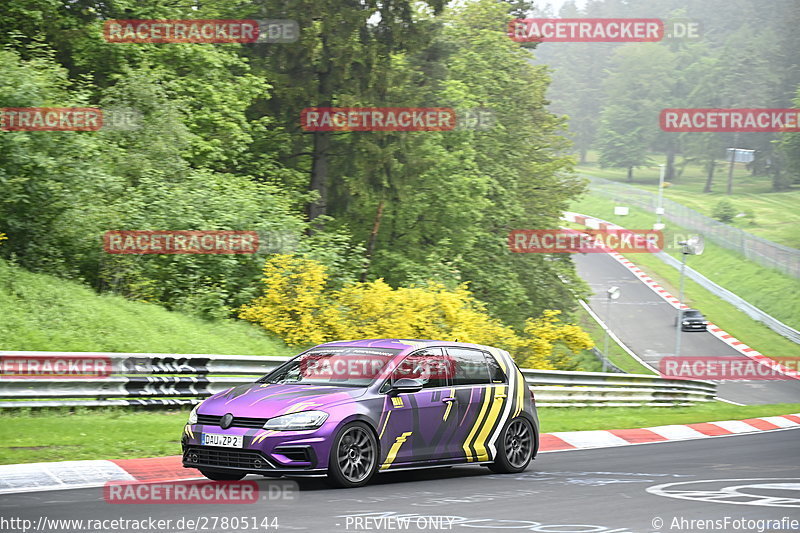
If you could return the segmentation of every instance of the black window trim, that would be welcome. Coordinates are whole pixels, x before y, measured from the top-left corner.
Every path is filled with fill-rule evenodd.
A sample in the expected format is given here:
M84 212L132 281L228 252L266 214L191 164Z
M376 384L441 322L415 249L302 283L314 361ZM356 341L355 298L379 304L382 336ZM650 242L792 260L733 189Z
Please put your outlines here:
M484 354L485 358L487 358L487 366L490 365L488 361L492 361L496 365L500 372L503 377L502 384L508 384L509 383L507 372L503 370L502 366L492 354L485 350L481 350ZM492 379L492 374L489 375L490 380L489 384L501 384ZM491 370L491 366L489 366L489 370Z
M451 387L465 387L486 386L495 384L489 371L490 370L488 362L486 359L487 356L491 357L491 355L484 350L477 348L457 346L449 346L444 348L446 352L448 348L457 350L461 350L477 352L483 354L484 358L484 362L486 366L487 376L487 381L484 383L462 384L452 384ZM507 383L507 375L506 379L505 383ZM502 372L502 366L501 369Z

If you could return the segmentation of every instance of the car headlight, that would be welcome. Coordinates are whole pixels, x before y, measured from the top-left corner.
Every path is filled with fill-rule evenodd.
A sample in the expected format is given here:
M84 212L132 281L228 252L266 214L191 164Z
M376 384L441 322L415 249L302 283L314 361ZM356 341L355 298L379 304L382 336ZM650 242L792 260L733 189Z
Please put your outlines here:
M300 430L315 429L321 426L328 417L328 413L321 411L310 410L280 416L270 419L264 424L263 428L269 430L285 431Z
M691 323L687 321L683 321L682 324L683 325L688 325Z
M197 404L192 410L189 415L188 424L196 424L197 422L197 412L200 405L201 404Z

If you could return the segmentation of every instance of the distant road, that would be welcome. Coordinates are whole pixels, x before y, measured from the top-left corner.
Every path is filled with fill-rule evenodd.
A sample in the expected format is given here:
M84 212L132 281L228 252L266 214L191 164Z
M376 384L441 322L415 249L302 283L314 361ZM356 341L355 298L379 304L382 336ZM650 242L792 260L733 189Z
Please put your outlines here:
M658 368L661 357L675 355L675 324L676 310L626 268L606 253L576 254L575 259L578 273L590 286L595 295L589 299L589 305L622 341L651 366ZM790 403L800 402L800 380L781 381L731 381L721 382L718 389L721 398L743 404ZM690 356L744 358L741 354L708 332L683 332L682 338L681 356ZM611 286L620 286L621 296L610 304L610 317L606 316L606 290Z

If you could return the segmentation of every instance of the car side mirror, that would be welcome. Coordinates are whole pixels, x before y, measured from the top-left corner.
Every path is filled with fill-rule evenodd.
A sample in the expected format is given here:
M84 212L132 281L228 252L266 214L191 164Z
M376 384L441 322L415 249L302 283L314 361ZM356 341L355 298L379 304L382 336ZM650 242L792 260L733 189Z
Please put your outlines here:
M420 379L404 378L400 378L392 384L389 392L394 394L405 393L410 393L417 392L423 388L423 383Z

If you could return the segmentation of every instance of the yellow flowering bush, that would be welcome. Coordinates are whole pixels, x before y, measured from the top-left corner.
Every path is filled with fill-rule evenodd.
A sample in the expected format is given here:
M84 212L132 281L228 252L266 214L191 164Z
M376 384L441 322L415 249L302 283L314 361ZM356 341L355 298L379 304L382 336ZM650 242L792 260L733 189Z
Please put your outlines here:
M266 262L263 272L263 295L257 298L249 305L243 306L239 313L240 318L256 323L281 337L287 344L294 345L318 344L334 339L337 331L338 313L327 291L328 277L325 266L315 261L298 256L281 254L274 256Z
M339 290L330 290L325 266L315 261L294 255L275 255L264 265L263 294L240 310L240 318L253 322L278 335L290 345L310 345L340 339L379 338L408 338L454 340L494 346L508 350L523 367L549 369L556 368L550 358L556 345L565 346L574 353L592 346L589 336L576 325L562 323L558 318L559 311L546 311L540 318L527 320L524 337L489 315L483 303L475 299L465 283L452 290L438 283L394 289L381 279L370 282L352 283Z
M342 314L342 323L345 328L344 336L348 338L408 338L454 340L493 345L506 348L516 346L518 340L514 331L486 313L483 304L474 299L465 284L452 291L437 282L423 286L401 287L395 290L381 279L372 282L352 284L335 293L333 297Z
M588 333L577 325L561 322L558 316L562 312L558 310L545 310L540 317L527 319L525 323L524 334L525 343L521 348L516 360L521 367L532 368L541 368L536 364L543 359L551 363L556 369L567 365L568 361L562 361L563 356L557 356L554 348L559 345L576 354L583 350L592 348L594 343Z

